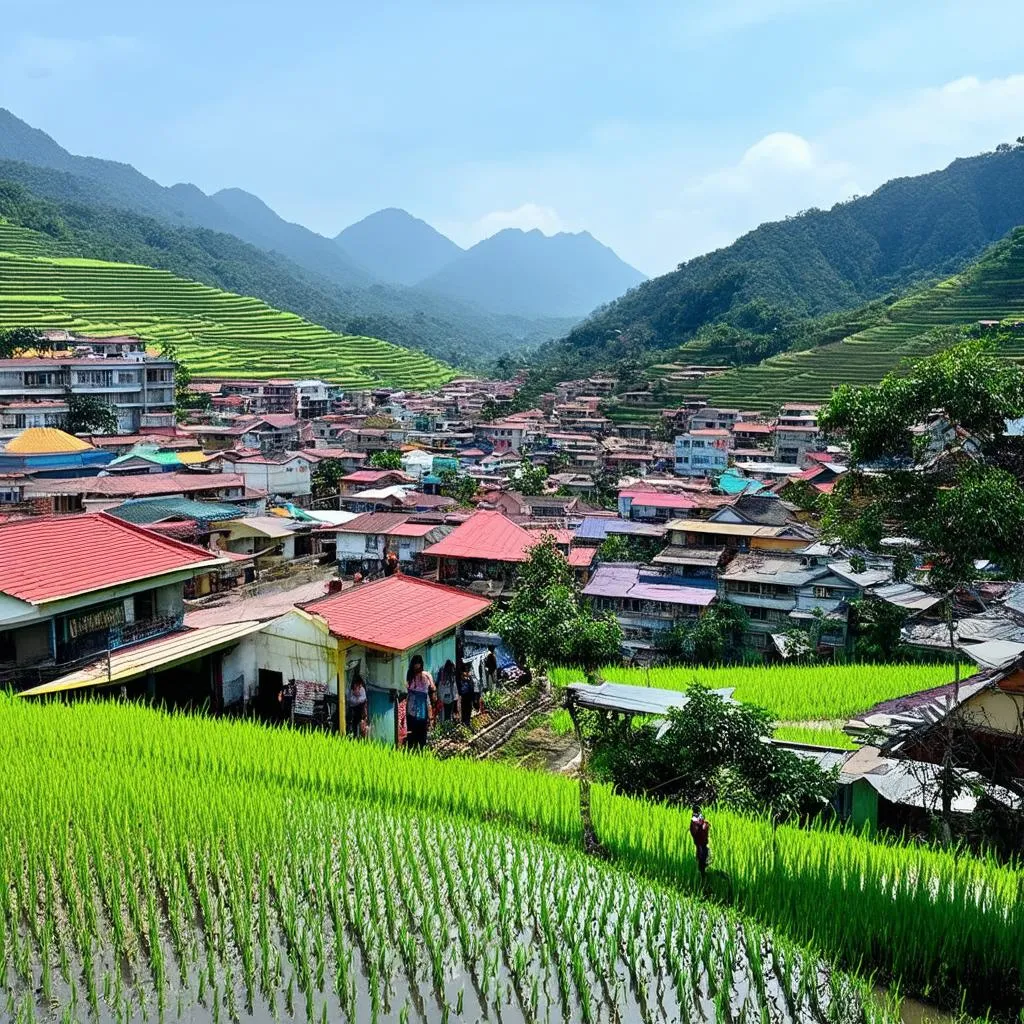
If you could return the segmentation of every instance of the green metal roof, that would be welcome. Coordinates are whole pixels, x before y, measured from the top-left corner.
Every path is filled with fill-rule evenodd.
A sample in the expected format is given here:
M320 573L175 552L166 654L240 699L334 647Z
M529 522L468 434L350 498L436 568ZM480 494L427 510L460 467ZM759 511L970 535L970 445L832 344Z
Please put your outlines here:
M171 519L190 519L203 522L229 520L243 517L247 513L242 508L228 503L180 498L155 497L151 498L131 499L108 511L112 516L137 525L146 525Z
M152 463L163 466L177 466L181 464L176 451L164 451L148 446L137 446L123 455L113 460L109 465L113 467L135 458L139 458Z

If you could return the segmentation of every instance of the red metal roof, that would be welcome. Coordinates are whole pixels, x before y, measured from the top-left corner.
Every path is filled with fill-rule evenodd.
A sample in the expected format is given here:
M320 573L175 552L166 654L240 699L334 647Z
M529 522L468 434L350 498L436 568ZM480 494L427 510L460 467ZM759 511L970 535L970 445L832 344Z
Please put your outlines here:
M577 568L590 566L597 554L597 549L592 547L577 547L570 549L568 556L568 564L572 567Z
M530 549L538 542L538 538L497 511L477 511L445 538L425 549L424 554L442 557L489 560L504 562L524 562L528 560Z
M195 471L176 473L149 473L133 475L56 479L34 479L28 485L31 495L79 494L103 497L130 497L167 495L233 488L245 488L245 480L241 475L226 473L206 473ZM248 487L246 494L259 494L264 493Z
M386 478L395 477L400 482L413 482L413 478L409 476L402 471L393 469L386 470L360 469L341 477L341 481L347 483L377 483Z
M396 651L408 650L452 629L485 611L491 602L475 595L411 577L397 575L367 584L363 584L305 606L306 610L323 618L334 635L371 646Z
M668 509L690 509L699 507L699 503L689 496L684 494L664 493L645 491L632 490L620 492L619 497L630 497L633 504L644 507Z
M89 513L84 515L25 519L0 525L0 592L30 603L43 603L163 575L185 569L223 564L225 560L205 549L177 541L102 513Z

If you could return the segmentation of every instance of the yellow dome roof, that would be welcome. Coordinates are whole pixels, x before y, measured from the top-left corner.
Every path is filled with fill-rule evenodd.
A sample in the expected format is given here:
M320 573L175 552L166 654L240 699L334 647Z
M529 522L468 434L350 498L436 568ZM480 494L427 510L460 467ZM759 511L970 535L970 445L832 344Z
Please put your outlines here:
M27 428L10 440L3 450L11 454L47 454L81 452L93 448L90 444L57 428L44 427L40 428Z

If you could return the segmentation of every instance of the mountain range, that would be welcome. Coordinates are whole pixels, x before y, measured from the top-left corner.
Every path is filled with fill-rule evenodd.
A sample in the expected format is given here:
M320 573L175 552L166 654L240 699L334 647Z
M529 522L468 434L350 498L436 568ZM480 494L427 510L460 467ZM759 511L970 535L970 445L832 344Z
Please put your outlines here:
M286 221L256 196L234 187L208 195L192 184L162 186L128 164L71 154L45 133L25 123L8 111L0 108L0 160L5 161L4 175L49 198L131 211L179 228L198 228L234 236L262 250L282 256L304 272L348 291L376 290L375 312L365 310L366 302L354 302L356 315L389 319L451 316L451 336L469 344L479 332L471 322L474 316L514 317L532 321L579 319L644 278L587 233L549 238L538 232L506 231L466 250L402 209L380 210L329 239L301 225ZM508 324L502 350L544 331L550 324ZM66 176L59 181L14 168L11 163L62 172Z

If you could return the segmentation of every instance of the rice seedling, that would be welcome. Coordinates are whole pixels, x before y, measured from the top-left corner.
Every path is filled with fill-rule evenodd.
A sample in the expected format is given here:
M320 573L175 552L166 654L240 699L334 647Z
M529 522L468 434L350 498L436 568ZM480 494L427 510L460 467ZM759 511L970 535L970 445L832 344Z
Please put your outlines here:
M773 1007L781 1001L825 1018L840 1002L868 1022L889 1019L866 996L863 984L821 960L881 968L915 986L946 974L974 999L1020 992L1021 908L1016 875L985 862L876 843L841 833L780 828L774 845L768 823L723 812L715 815L716 867L728 872L744 916L697 902L679 891L695 878L686 820L670 809L622 799L599 787L593 793L594 820L615 864L588 859L579 851L578 792L572 781L483 763L436 762L362 744L114 704L38 705L0 697L0 750L16 800L0 802L0 944L7 969L0 976L11 1019L102 1019L101 1000L116 1020L157 1019L172 1007L192 1021L280 1017L295 1020L395 1020L407 1005L410 1016L435 1020L451 1005L456 1017L537 1020L779 1019ZM51 972L49 1001L36 990L66 933L71 991ZM968 963L948 953L965 947L976 951ZM787 935L815 941L814 949L797 946ZM748 914L778 927L770 936Z
M713 688L734 687L736 700L763 706L778 722L793 723L846 719L882 701L950 682L954 672L953 665L877 665L856 664L805 666L775 665L756 666L629 668L610 666L600 670L600 677L611 682L684 691L695 682ZM553 684L561 686L586 678L580 669L556 668L549 673ZM565 721L560 716L556 728L565 730Z

